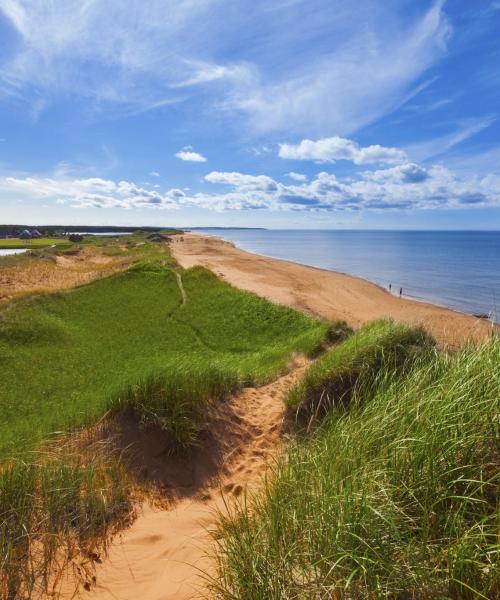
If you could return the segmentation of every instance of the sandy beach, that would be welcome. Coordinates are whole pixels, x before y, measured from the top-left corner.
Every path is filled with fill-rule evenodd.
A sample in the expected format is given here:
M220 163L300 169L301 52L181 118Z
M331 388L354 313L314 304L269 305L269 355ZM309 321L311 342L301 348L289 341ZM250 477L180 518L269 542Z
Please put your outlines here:
M384 317L388 317L415 325L421 325L431 332L441 345L453 348L463 346L468 340L478 343L487 339L493 327L488 321L432 304L395 296L377 285L363 279L340 273L248 253L219 238L190 233L182 236L174 236L171 245L172 253L180 264L185 268L197 265L206 267L231 284L269 299L329 320L344 320L355 328L368 321Z

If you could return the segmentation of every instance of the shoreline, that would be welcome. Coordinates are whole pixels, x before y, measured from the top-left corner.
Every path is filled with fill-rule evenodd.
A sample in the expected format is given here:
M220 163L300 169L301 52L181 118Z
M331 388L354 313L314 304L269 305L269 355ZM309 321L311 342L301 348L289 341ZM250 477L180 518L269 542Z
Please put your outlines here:
M269 254L263 254L246 249L235 242L230 240L226 240L220 236L201 233L194 231L193 234L215 239L221 242L230 244L235 248L243 252L264 258L268 258L273 260L327 272L344 276L359 280L368 284L373 285L395 298L399 299L399 295L391 292L382 284L376 281L363 276L350 273L343 271L332 269L298 261L283 258ZM500 321L494 321L487 316L479 316L479 313L468 312L422 297L409 294L403 294L402 299L423 303L432 306L451 311L463 315L479 319L484 321L495 327L500 327Z
M184 267L199 265L206 267L231 284L255 293L275 302L281 303L328 320L344 320L356 328L365 322L378 318L388 317L415 325L422 325L431 332L442 346L459 347L470 341L474 343L484 342L498 325L489 320L416 298L394 295L380 285L362 277L287 260L249 252L238 247L234 242L225 240L221 237L194 232L172 237L171 249L176 260Z

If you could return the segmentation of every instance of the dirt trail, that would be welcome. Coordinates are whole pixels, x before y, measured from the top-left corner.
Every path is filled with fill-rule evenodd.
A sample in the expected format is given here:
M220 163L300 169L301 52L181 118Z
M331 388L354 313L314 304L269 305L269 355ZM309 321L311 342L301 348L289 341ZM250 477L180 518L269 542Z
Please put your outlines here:
M303 373L307 365L306 360L297 360L288 373L271 384L257 388L246 388L226 402L215 407L203 446L193 460L192 471L185 479L184 486L177 485L177 491L181 497L168 511L146 506L132 526L114 540L103 563L97 566L95 583L89 591L81 591L90 600L179 600L206 597L205 573L212 573L214 566L208 556L212 546L209 531L216 523L218 511L227 510L226 506L248 491L255 491L263 481L263 476L271 460L278 455L285 426L283 395ZM61 595L70 599L74 588L69 583ZM214 456L219 464L216 474L212 474Z
M177 282L178 287L181 294L181 304L183 305L185 304L187 300L187 296L184 288L181 275L176 270L175 274Z

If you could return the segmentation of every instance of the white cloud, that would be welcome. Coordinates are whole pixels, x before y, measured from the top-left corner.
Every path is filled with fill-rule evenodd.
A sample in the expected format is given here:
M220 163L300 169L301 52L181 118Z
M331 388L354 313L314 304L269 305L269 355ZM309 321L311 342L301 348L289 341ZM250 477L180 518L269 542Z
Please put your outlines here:
M38 198L51 200L59 204L69 203L72 207L85 208L122 208L126 209L155 207L173 209L178 207L177 196L170 191L163 195L154 190L149 190L138 186L132 182L124 181L116 182L99 178L75 179L62 178L14 177L7 177L0 180L0 192L5 192L11 195L18 195L23 198L28 199Z
M412 159L420 161L439 156L457 145L479 133L490 126L497 121L497 117L490 115L482 118L470 119L464 120L452 133L421 142L407 147L406 152Z
M287 172L287 176L292 179L296 181L300 181L302 182L307 180L307 176L305 174L297 173L292 171L288 173Z
M174 188L162 193L155 188L140 186L130 181L116 181L99 178L41 177L0 177L0 197L24 200L40 199L45 202L64 203L76 208L170 209L194 207L217 211L232 210L308 211L350 211L400 209L407 210L500 207L500 175L492 173L482 176L460 176L441 165L424 167L415 163L405 163L393 167L361 172L354 178L339 179L334 173L320 172L310 181L296 181L284 183L266 175L212 171L205 176L204 181L211 186L221 186L220 192L211 188L196 192Z
M156 177L160 177L160 173L156 171L152 171L148 174L151 176Z
M424 181L430 176L429 171L421 166L414 163L408 163L391 168L367 172L363 173L364 179L378 182L379 183L387 183L387 182L404 184L411 183L420 183Z
M235 172L218 172L214 171L205 176L205 180L211 183L215 184L230 185L244 190L247 189L265 191L276 191L276 182L270 177L263 175L254 176Z
M500 177L493 175L481 178L462 178L440 165L425 168L414 163L406 163L395 167L360 173L357 179L340 180L333 173L321 172L311 182L287 185L264 175L252 175L234 172L212 172L204 178L210 183L231 186L231 191L218 194L200 193L185 199L187 203L216 210L235 209L254 209L316 211L350 211L396 209L410 210L468 208L491 206L500 206Z
M15 32L9 51L0 58L1 94L25 100L34 119L61 97L85 98L85 112L107 111L114 116L161 108L196 97L203 106L217 111L219 118L227 110L233 123L236 112L244 117L251 132L292 131L303 135L348 134L395 109L420 89L425 72L445 54L450 28L442 9L443 0L436 0L427 13L417 9L410 20L406 10L374 0L359 0L356 11L346 10L344 0L319 0L312 11L307 2L274 0L249 4L244 11L235 11L233 0L129 0L125 11L121 0L0 0L0 11ZM253 43L258 34L259 44Z
M397 148L385 147L378 145L373 145L361 148L356 142L337 136L312 141L304 138L298 145L288 144L280 144L279 151L279 156L284 159L305 160L310 160L333 163L338 160L348 160L358 165L369 164L396 164L404 162L407 158L405 152Z
M207 162L206 157L199 153L187 150L183 150L176 153L175 156L180 159L184 161L193 162Z

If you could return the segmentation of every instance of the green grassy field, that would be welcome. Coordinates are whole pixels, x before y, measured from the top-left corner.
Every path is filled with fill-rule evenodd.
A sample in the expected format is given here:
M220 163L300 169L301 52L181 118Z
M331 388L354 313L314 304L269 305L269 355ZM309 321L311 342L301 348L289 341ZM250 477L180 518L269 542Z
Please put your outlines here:
M264 493L242 505L229 517L221 517L218 541L219 580L213 586L218 598L243 600L360 598L421 599L491 599L500 597L499 525L500 441L500 341L497 337L480 349L468 348L455 355L446 355L425 347L408 357L404 370L390 356L378 362L378 369L364 369L348 379L352 388L349 404L335 404L328 417L306 437L290 445L285 459L278 465L276 479L269 479ZM337 367L330 371L335 381L341 365L355 365L376 354L377 337L384 348L390 325L382 323L359 332L322 360ZM312 382L326 381L325 370L312 367ZM392 326L395 341L402 335L396 326Z
M0 239L0 249L37 249L49 247L54 245L60 248L68 247L72 243L66 238L55 237L57 238L49 238L27 239L27 240L16 238Z
M208 404L247 384L266 382L284 370L292 352L315 354L328 335L331 326L227 285L202 268L181 271L170 257L164 244L147 243L141 235L115 240L95 237L84 240L107 254L123 254L136 262L130 269L61 293L24 297L6 305L0 314L0 458L4 462L0 473L0 598L23 598L43 588L58 552L92 554L105 545L108 533L131 513L131 485L119 460L99 444L83 450L78 446L60 447L60 432L76 431L114 413L130 412L143 424L153 423L164 431L167 443L177 452L195 442L199 428L203 426ZM35 558L30 549L36 540L38 550Z
M226 385L231 388L252 381L264 381L280 372L292 352L313 352L326 334L327 325L286 308L275 305L226 285L204 270L196 267L181 274L186 296L184 305L174 270L152 263L140 263L130 270L67 292L21 300L0 313L0 457L6 457L34 446L52 432L89 424L110 409L123 406L130 394L129 388L153 377L175 380L186 397L208 398L213 393L207 373L216 369L225 375L219 378L222 393Z

